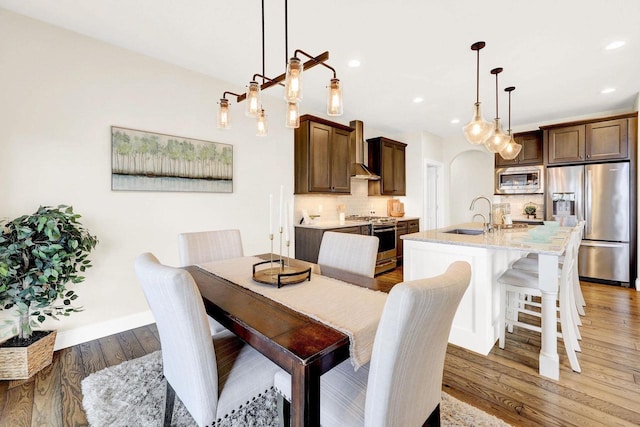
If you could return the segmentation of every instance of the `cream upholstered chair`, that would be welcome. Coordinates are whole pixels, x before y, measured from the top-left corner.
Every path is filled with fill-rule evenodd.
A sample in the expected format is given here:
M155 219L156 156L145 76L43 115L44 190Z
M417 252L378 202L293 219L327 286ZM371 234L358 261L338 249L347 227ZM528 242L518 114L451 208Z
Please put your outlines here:
M451 264L444 274L435 277L399 283L393 287L386 302L376 334L370 363L354 372L349 359L321 376L321 424L325 427L335 426L400 427L428 425L440 425L440 405L444 362L451 325L459 303L469 284L471 275L470 265L462 260ZM275 386L285 399L290 399L291 381L289 374L279 371L275 378Z
M178 235L180 261L183 266L243 256L243 250L240 231L236 229L231 230L222 230L182 233Z
M369 277L374 277L376 260L379 241L378 237L355 234L335 232L328 232L323 233L318 258L318 264L323 275L330 275L331 270L335 269L349 272Z
M536 324L530 324L519 319L519 313L525 313L538 317L542 315L543 305L530 300L524 300L523 296L542 296L541 289L537 272L528 271L523 269L509 268L497 279L500 286L499 347L503 349L505 345L505 327L510 331L516 326L543 334L542 328ZM577 252L581 238L581 233L574 229L571 234L569 243L565 252L562 266L558 275L559 288L558 293L559 304L558 310L561 330L557 335L563 339L564 346L573 371L582 372L576 354L580 349L578 341L579 332L573 313L575 312L574 285L575 264L577 260ZM540 308L539 312L531 310L527 306Z
M236 229L230 230L219 230L196 232L184 233L178 234L179 252L180 262L182 266L192 265L207 262L239 257L243 257L243 250L240 231ZM213 334L226 330L223 326L212 318L208 317L211 333Z
M135 259L135 271L155 319L160 338L163 363L163 372L167 382L165 425L170 424L175 394L179 397L193 418L199 426L212 426L216 421L224 418L273 387L274 375L280 369L272 362L230 333L222 334L211 339L202 298L192 277L187 271L162 265L151 253L143 253Z

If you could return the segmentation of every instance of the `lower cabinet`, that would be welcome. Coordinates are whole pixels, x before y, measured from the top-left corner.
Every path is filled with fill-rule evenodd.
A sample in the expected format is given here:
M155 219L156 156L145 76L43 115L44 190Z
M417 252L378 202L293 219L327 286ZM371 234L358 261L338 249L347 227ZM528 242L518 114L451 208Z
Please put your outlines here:
M313 263L317 263L320 246L324 232L328 231L368 235L370 234L370 225L362 225L360 226L351 226L327 229L302 227L295 227L295 258Z
M407 234L415 233L419 231L419 219L413 219L411 220L399 220L397 223L396 237L397 241L396 245L397 257L397 264L398 266L402 265L403 253L403 241L400 236Z

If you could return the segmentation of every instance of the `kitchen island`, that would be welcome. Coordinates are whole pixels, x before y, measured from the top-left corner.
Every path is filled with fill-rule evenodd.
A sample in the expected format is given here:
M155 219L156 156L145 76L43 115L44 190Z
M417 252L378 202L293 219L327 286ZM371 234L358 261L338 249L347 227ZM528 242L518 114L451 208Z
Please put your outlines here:
M519 227L482 234L482 225L478 223L468 223L449 227L404 235L404 281L442 274L451 262L461 260L469 262L472 269L471 283L460 303L452 325L449 342L484 355L488 354L498 338L500 293L497 278L509 267L510 263L529 252L538 253L540 278L542 285L542 302L545 307L545 313L550 315L543 319L542 328L549 332L544 335L540 357L540 374L557 380L559 376L559 361L557 351L555 309L558 286L557 270L559 257L564 251L569 239L569 228L560 228L556 238L549 243L537 243L530 241L527 231L533 227Z

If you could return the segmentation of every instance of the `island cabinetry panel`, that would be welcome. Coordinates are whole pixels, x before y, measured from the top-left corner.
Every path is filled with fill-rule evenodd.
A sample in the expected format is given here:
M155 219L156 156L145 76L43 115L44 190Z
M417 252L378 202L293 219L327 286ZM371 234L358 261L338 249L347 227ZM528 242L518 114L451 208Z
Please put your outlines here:
M397 264L398 266L402 265L403 252L403 248L404 240L400 237L407 234L415 233L419 231L419 219L412 219L410 220L398 220L397 225L397 229L396 233L397 239L396 245L397 255Z
M475 247L410 240L404 240L404 252L403 281L435 276L444 273L450 264L455 261L466 261L471 265L472 275L470 284L461 301L454 318L448 342L484 355L490 352L498 337L500 292L497 277L508 268L510 263L523 255L517 251L496 250L491 248Z
M637 128L637 116L626 115L613 118L581 123L574 123L563 126L546 127L544 131L544 139L548 155L548 164L579 163L630 159L633 146L636 142Z
M335 228L317 228L295 227L295 258L313 263L317 263L320 246L324 232L329 231L347 233L369 235L370 233L370 225L363 225L361 226L351 226Z
M389 139L384 137L378 137L367 140L368 146L368 166L371 171L380 176L380 180L369 180L368 195L381 195L402 196L406 195L406 163L405 152L407 144Z
M525 132L514 134L514 140L519 144L523 146L518 156L512 160L507 160L498 154L495 155L495 163L496 167L502 167L524 165L542 164L544 160L543 151L543 132L539 130L535 131Z
M309 115L302 115L300 123L300 127L296 129L294 139L294 175L295 179L294 190L296 194L322 193L341 194L350 194L350 170L351 166L350 151L350 135L352 128Z

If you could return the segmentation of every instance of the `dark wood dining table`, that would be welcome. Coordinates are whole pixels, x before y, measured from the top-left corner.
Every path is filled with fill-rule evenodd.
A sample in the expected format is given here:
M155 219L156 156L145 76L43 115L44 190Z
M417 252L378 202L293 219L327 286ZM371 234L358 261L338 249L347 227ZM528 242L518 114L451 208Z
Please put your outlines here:
M305 315L196 266L184 267L193 277L201 293L207 313L250 345L274 362L291 375L292 380L291 397L291 424L296 427L320 425L320 376L349 357L349 339L347 335ZM346 282L373 289L387 291L389 287L382 284L374 278L370 278L337 270L332 270L324 274ZM310 264L292 259L291 266L301 266ZM269 254L261 254L260 258L269 259Z

